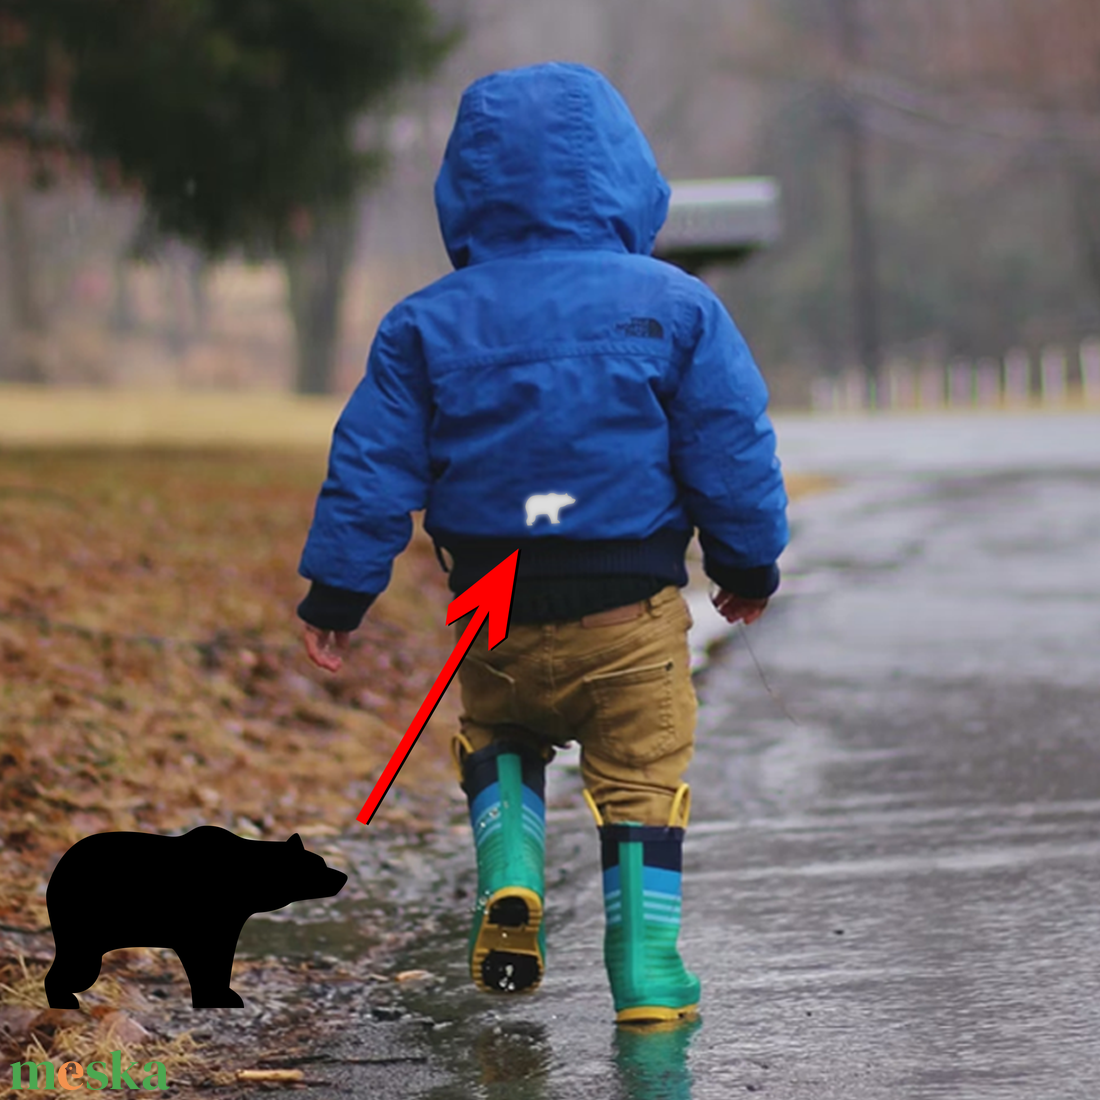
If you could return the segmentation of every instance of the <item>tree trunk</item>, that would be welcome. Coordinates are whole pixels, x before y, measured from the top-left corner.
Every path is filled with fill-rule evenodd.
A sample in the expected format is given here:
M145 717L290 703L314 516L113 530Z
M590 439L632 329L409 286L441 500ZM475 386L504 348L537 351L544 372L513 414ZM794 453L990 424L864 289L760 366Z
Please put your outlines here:
M13 350L5 369L0 372L7 381L42 381L41 371L26 347L27 337L42 333L46 326L45 317L37 291L34 267L33 243L31 238L25 192L17 183L3 191L3 237L9 288L9 311L14 335Z
M1097 189L1100 184L1100 174L1085 164L1081 158L1071 158L1067 164L1072 199L1073 227L1080 246L1085 269L1091 281L1096 300L1100 303L1100 200Z
M324 394L330 392L334 378L339 339L339 320L346 276L354 252L356 223L354 205L346 208L329 209L312 217L310 226L284 256L288 277L289 301L296 337L296 392L304 394Z
M129 279L129 261L125 252L120 252L113 258L113 296L109 319L109 324L112 332L124 336L130 336L136 329L135 313Z
M882 403L880 380L882 360L880 328L880 296L877 269L877 248L870 196L869 141L859 104L849 96L841 99L840 131L848 212L854 342L859 364L866 376L868 407L874 407ZM837 25L843 62L848 73L857 71L864 61L864 28L857 0L832 0L832 12Z

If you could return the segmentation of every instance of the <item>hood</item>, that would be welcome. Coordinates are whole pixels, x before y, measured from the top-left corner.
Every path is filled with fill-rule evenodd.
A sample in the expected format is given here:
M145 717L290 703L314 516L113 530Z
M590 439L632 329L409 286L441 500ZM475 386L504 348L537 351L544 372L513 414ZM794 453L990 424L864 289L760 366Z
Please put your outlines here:
M652 150L621 96L603 76L589 68L576 64L552 63L495 73L476 81L463 95L434 191L444 244L456 269L502 256L549 248L598 249L648 255L667 214L670 189L658 169Z

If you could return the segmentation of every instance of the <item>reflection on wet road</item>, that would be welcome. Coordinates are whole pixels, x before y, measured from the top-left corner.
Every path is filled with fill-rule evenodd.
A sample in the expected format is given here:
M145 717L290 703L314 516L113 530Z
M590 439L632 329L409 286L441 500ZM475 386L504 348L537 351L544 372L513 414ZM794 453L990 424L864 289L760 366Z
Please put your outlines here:
M445 917L407 964L426 967L444 980L408 997L409 1008L438 1022L421 1039L433 1073L403 1095L429 1097L725 1098L757 1091L772 1098L1063 1100L1100 1095L1100 548L1100 417L780 423L780 438L787 467L836 473L849 479L837 492L799 505L783 597L748 637L781 705L765 688L742 636L735 634L702 678L699 750L691 774L696 806L686 848L684 956L704 979L701 1027L648 1034L615 1032L601 958L602 910L594 829L580 807L576 775L558 774L551 817L549 973L542 992L506 1003L475 995L464 974L465 916ZM464 851L439 862L467 886L472 884L472 855Z

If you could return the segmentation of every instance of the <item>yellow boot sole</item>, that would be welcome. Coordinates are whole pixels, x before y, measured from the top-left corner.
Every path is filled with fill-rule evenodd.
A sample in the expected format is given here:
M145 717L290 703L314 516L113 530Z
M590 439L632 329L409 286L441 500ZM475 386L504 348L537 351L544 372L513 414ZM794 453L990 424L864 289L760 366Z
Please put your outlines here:
M628 1008L619 1011L616 1015L616 1022L626 1024L666 1023L672 1021L695 1018L698 1014L698 1003L680 1008L673 1008L662 1006L644 1006Z
M482 920L470 957L471 976L477 988L483 992L500 994L535 992L542 978L545 962L539 941L539 933L543 918L543 904L536 892L522 887L506 887L491 895L482 915Z

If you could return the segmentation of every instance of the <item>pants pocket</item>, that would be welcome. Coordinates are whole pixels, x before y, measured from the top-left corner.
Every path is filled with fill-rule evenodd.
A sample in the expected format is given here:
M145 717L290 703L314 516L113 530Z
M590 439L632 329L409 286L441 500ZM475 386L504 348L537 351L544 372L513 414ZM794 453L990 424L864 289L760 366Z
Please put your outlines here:
M490 726L515 723L517 719L517 702L516 681L510 675L471 655L467 655L459 668L459 676L464 716L479 724Z
M593 704L595 737L586 744L585 749L603 758L631 767L643 766L667 756L692 739L694 697L690 682L687 686L692 695L692 715L677 712L684 712L683 700L677 700L674 660L668 659L661 662L586 676L583 682Z

